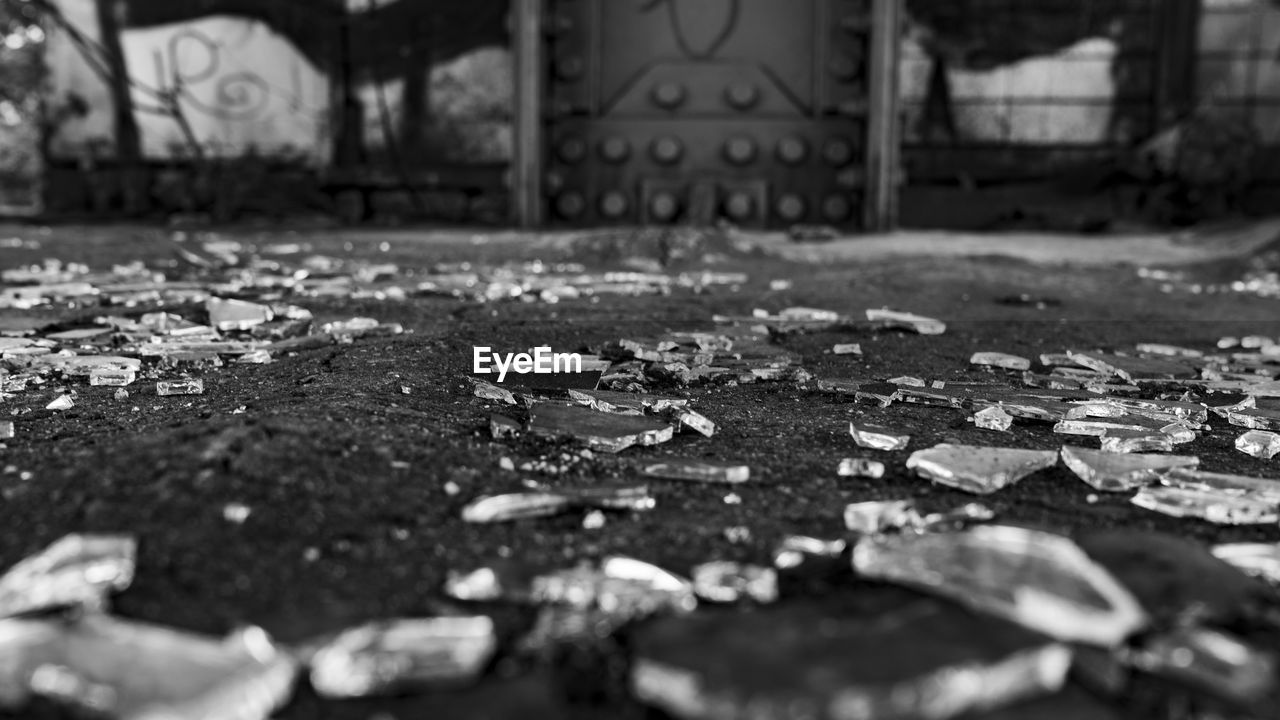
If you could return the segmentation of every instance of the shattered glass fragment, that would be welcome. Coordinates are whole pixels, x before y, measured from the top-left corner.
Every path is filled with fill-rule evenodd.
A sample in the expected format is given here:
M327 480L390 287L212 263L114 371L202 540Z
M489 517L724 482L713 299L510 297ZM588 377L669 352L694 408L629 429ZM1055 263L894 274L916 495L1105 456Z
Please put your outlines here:
M1214 694L1241 705L1248 705L1264 699L1276 686L1276 663L1272 657L1219 630L1201 627L1178 627L1145 640L1129 657L1131 663L1144 671L1180 682Z
M477 679L496 651L497 641L493 621L487 616L384 620L347 629L321 648L310 660L312 685L321 696L332 698L364 697L472 683Z
M863 353L861 346L857 343L849 343L847 344L837 344L833 346L832 353L836 355L862 355Z
M1191 487L1144 487L1129 501L1136 506L1174 517L1185 518L1196 518L1219 524L1231 525L1274 524L1280 521L1280 506L1275 502L1222 492Z
M979 611L1002 617L1059 640L1110 647L1119 644L1146 624L1147 616L1135 598L1104 569L1093 561L1069 538L1045 532L1012 526L979 525L960 532L864 536L853 547L852 561L855 572L864 577L901 584L939 594Z
M516 405L517 401L511 391L493 384L481 381L473 381L473 395L479 398L499 402L510 405Z
M1154 343L1140 343L1135 347L1138 352L1148 354L1182 358L1200 358L1204 356L1204 352L1197 350L1173 345Z
M935 319L903 312L897 312L886 309L868 309L866 312L867 320L887 328L896 328L912 330L922 335L939 335L944 333L946 329L945 323Z
M1026 698L1055 693L1062 687L1071 664L1071 650L992 619L966 617L963 610L931 599L917 599L871 617L832 616L829 608L811 602L737 614L709 614L660 619L639 629L633 638L634 660L630 667L630 687L637 700L679 720L723 720L728 718L853 720L930 719L976 716ZM885 652L896 647L911 647L913 652Z
M679 409L671 411L671 416L683 427L688 428L706 437L712 437L715 433L717 428L716 424L704 416L692 410L684 409Z
M71 395L64 394L56 398L46 405L46 409L58 411L72 408L75 404Z
M1019 356L998 352L976 352L971 357L969 361L971 365L1000 368L1019 371L1029 370L1031 366L1030 360Z
M873 383L860 386L855 392L855 401L860 402L872 401L883 408L888 407L901 397L898 386L888 383Z
M261 628L245 628L222 640L99 615L88 615L60 628L55 641L34 650L32 659L31 690L56 701L111 717L154 720L161 718L237 718L243 720L265 720L290 697L299 668L292 654L280 651Z
M648 418L605 413L574 405L570 406L551 403L538 403L531 408L528 429L531 434L550 437L569 436L585 443L593 450L615 453L637 444L647 446L663 443L673 439L674 427Z
M737 484L748 482L750 478L750 467L744 464L724 463L684 458L665 458L658 460L641 461L639 468L640 473L647 476L665 479Z
M862 448L890 451L902 450L906 448L910 441L910 436L896 433L887 427L871 424L856 425L850 421L850 433L855 443Z
M1229 543L1213 546L1212 551L1213 555L1248 575L1259 578L1273 587L1280 588L1280 543Z
M1086 483L1099 490L1109 492L1122 492L1131 490L1156 482L1164 472L1176 467L1196 467L1199 463L1199 457L1186 456L1135 454L1120 454L1103 451L1096 451L1066 445L1060 450L1063 463Z
M535 604L563 605L583 609L593 608L630 618L638 618L660 611L690 612L697 607L697 598L691 582L649 563L625 556L610 556L595 564L584 563L576 567L539 574L513 564L496 564L467 573L450 572L444 592L458 600L479 601L503 600Z
M1233 425L1258 430L1280 431L1280 410L1275 410L1251 408L1229 411L1226 416L1229 423Z
M837 470L837 474L842 477L858 477L876 479L882 478L886 471L885 465L881 462L864 458L845 458L840 461Z
M1246 454L1265 460L1270 460L1280 453L1280 434L1272 432L1259 430L1250 430L1237 438L1234 444L1236 449Z
M991 406L977 412L973 416L973 422L977 428L1005 432L1011 428L1014 418L999 406Z
M465 521L475 523L490 523L551 516L578 509L607 509L641 511L652 509L657 504L646 485L634 486L577 488L565 488L552 491L516 493L480 497L464 506L461 516Z
M267 364L271 363L273 359L271 353L265 349L259 349L244 354L237 358L236 362L242 364Z
M1103 452L1124 453L1172 452L1176 443L1171 435L1164 434L1151 435L1140 431L1133 431L1113 430L1100 437L1100 447Z
M809 557L815 557L831 559L837 558L847 550L849 544L843 539L826 540L807 536L791 535L783 538L773 552L773 565L779 569L792 569L804 564Z
M568 394L572 399L595 410L620 414L642 415L648 413L657 413L676 408L684 408L689 404L688 399L647 394L621 392L602 390L569 389Z
M202 379L182 379L170 381L158 381L156 385L157 395L162 396L195 395L203 394L204 390L204 385Z
M221 331L243 331L270 321L275 317L271 307L241 300L210 297L205 304L211 325Z
M136 565L136 540L124 536L71 534L57 541L44 550L17 563L0 580L0 618L69 607L85 607L97 610L105 607L108 593L124 590L133 582Z
M914 527L920 524L921 518L912 500L894 500L892 501L870 501L850 504L846 506L843 515L846 528L851 531L863 535L874 535Z
M491 436L495 439L509 439L517 437L522 432L522 426L516 420L497 414L491 414L489 417L489 424Z
M899 376L888 380L888 382L898 386L915 387L922 388L927 387L927 384L923 379L910 376Z
M131 370L117 370L98 368L91 371L89 378L90 386L126 386L132 384L136 379L136 373Z
M1170 470L1162 476L1162 482L1172 487L1192 488L1224 493L1248 494L1273 503L1280 503L1280 480L1222 473L1217 473L1188 468L1179 467Z
M922 531L942 531L962 529L970 524L988 522L996 517L995 511L980 503L968 503L960 507L946 512L925 514L921 519L920 525L916 529Z
M592 510L585 514L583 518L582 525L583 529L591 530L600 529L606 524L607 520L603 512L599 510Z
M1068 354L1075 363L1095 371L1117 376L1131 384L1144 379L1174 379L1195 377L1196 373L1191 367L1175 360L1160 358L1144 358L1102 353L1085 353L1069 352Z
M940 444L932 448L916 451L907 460L907 467L916 471L921 477L968 492L979 494L990 494L1019 481L1028 475L1057 464L1058 452L945 444Z
M690 576L697 596L709 601L723 603L733 603L745 598L761 604L776 602L778 595L778 581L776 569L729 561L712 561L695 566Z

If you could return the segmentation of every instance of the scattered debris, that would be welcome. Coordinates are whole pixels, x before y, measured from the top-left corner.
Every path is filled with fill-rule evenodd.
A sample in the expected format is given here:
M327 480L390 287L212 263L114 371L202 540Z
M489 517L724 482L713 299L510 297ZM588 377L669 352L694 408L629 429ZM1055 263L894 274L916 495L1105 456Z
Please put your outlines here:
M1280 588L1280 543L1229 543L1213 546L1212 551L1214 556L1247 574L1261 579L1274 587Z
M977 366L999 368L1018 371L1028 371L1031 367L1030 360L1019 356L997 352L975 352L970 359L970 364Z
M1011 429L1013 422L1013 416L1009 414L1000 406L990 406L973 414L972 419L977 428L1002 432L1006 432Z
M746 598L760 604L768 604L776 601L778 597L778 583L777 572L772 568L727 561L714 561L695 566L691 574L692 582L698 596L711 602L732 603Z
M932 448L916 451L907 461L907 467L926 479L975 494L990 494L1010 485L1037 471L1051 467L1057 462L1058 452L941 444Z
M960 532L863 536L854 547L852 561L855 572L864 577L906 585L944 596L979 611L1007 619L1059 640L1113 648L1147 624L1146 614L1130 593L1068 538L1050 533L1011 526L979 525Z
M946 329L945 323L935 319L908 313L892 311L887 309L867 309L866 314L867 320L886 328L908 329L922 335L939 335L944 333Z
M1265 699L1276 687L1276 662L1270 655L1259 651L1241 641L1218 630L1201 627L1177 627L1146 639L1137 650L1128 656L1131 664L1144 671L1216 695L1241 706L1247 706Z
M650 446L670 441L673 437L674 426L647 418L602 412L574 405L567 405L545 402L536 404L531 408L527 429L531 434L552 437L569 437L584 443L593 450L611 453L616 453L635 445Z
M1280 453L1280 434L1273 432L1261 430L1250 430L1237 438L1234 444L1236 449L1246 454L1265 460L1270 460Z
M601 509L635 511L652 510L656 505L656 500L650 493L647 485L633 486L576 488L563 488L551 491L516 493L480 497L467 504L462 511L462 519L472 523L492 523L553 516L580 509Z
M200 395L204 393L204 384L202 379L182 379L171 381L159 381L156 385L156 391L158 396Z
M849 504L844 511L844 522L848 530L863 535L873 535L900 531L923 532L957 530L974 523L988 522L996 517L994 511L978 503L970 503L947 512L922 514L913 500L895 500L891 501L872 501Z
M833 346L832 353L836 355L862 355L863 353L860 343L848 343L846 344L837 344Z
M106 608L108 594L126 589L133 582L136 565L136 540L127 536L74 534L64 537L41 552L18 563L0 578L0 617L11 617L69 608L85 608L101 612Z

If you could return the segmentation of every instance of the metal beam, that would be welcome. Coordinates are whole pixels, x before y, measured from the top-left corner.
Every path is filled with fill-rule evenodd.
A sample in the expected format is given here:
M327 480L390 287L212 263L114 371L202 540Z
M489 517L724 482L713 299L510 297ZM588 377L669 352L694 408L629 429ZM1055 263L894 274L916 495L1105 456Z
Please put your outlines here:
M867 231L883 231L893 228L897 221L900 171L901 107L899 88L900 51L904 16L903 0L871 0L872 17L869 59L869 110L866 132L866 178L863 225Z
M511 0L511 27L514 61L514 93L513 148L510 177L511 204L513 220L520 228L536 227L542 223L542 190L541 183L543 136L542 113L543 89L543 52L542 21L544 0Z

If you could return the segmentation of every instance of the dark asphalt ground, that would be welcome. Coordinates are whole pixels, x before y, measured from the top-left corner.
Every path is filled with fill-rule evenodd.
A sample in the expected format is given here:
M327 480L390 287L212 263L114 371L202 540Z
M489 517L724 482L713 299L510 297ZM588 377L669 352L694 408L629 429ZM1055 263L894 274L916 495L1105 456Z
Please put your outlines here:
M910 451L944 441L1056 450L1065 441L1047 426L1019 426L1006 435L975 429L960 411L898 404L883 410L784 382L690 390L695 408L721 426L713 439L683 433L665 445L602 456L550 484L636 478L626 459L677 455L749 463L754 482L735 489L742 504L725 504L726 487L657 482L658 508L646 514L610 515L603 529L585 530L580 515L475 527L459 520L460 506L480 494L519 490L526 473L503 471L498 461L536 459L554 448L541 440L495 441L486 432L490 404L473 397L465 381L474 344L514 349L547 344L566 351L595 349L606 341L676 330L711 330L711 315L804 305L858 315L867 307L888 306L945 319L950 329L939 337L867 330L797 334L783 340L816 377L888 378L908 374L931 380L991 380L966 362L979 349L1034 356L1069 349L1124 349L1138 342L1165 342L1209 349L1221 335L1280 335L1279 301L1248 297L1161 293L1127 267L1074 271L994 258L908 258L811 266L733 254L684 266L749 272L747 286L651 297L493 304L421 297L400 301L300 300L322 322L358 315L403 324L409 333L297 353L265 366L231 366L205 372L204 396L161 398L141 382L126 402L112 400L113 388L79 387L77 407L60 414L42 409L55 393L49 385L0 404L38 408L17 418L18 435L0 454L0 565L8 566L69 532L131 532L141 542L137 580L113 605L118 615L219 635L251 622L284 642L301 642L367 619L436 613L446 572L471 569L501 555L554 567L609 553L629 554L681 573L712 558L768 563L772 546L785 534L839 536L846 502L913 497L929 510L952 508L975 498L916 479L902 466ZM565 672L508 659L476 688L390 700L320 703L305 688L280 718L438 718L613 717L637 711L624 705L574 706L565 700ZM1088 502L1092 490L1060 465L986 499L1003 520L1072 533L1117 529L1160 532L1200 542L1280 541L1280 527L1231 528L1165 517L1129 505L1123 495ZM315 252L366 258L419 270L443 261L505 259L508 245L432 242L405 232L390 233L237 234L256 243L311 242ZM0 248L0 267L52 257L94 265L171 257L162 232L112 228L85 233L64 228L40 237L39 249ZM1064 694L992 716L1003 718L1182 717L1153 700L1106 704L1073 683ZM800 589L822 597L783 599L843 614L893 601L895 590L851 591L852 581L835 580ZM1274 465L1236 452L1224 433L1191 444L1205 469L1274 476ZM907 452L877 453L856 449L846 431L851 418L887 424L913 436ZM837 478L836 463L849 456L875 456L890 467L882 481ZM1061 301L1045 309L997 302L1022 292ZM222 507L235 501L253 510L243 525L224 520ZM572 252L553 259L575 258L598 266L619 259L606 253ZM510 635L529 615L506 607L497 613ZM864 357L832 356L830 346L861 342ZM41 705L10 717L63 717L52 705ZM730 543L723 531L732 525L750 528L749 540ZM793 279L792 290L769 290L770 279ZM53 312L68 323L97 311ZM1280 633L1256 635L1280 652Z

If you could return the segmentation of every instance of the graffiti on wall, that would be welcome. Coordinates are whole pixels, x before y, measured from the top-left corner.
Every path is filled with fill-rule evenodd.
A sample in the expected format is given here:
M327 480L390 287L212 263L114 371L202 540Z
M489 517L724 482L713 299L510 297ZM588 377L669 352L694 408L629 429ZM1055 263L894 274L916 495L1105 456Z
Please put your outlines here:
M340 133L348 131L375 152L391 143L398 152L424 156L451 154L454 159L500 159L506 156L509 139L510 72L503 27L505 0L474 0L470 3L405 0L352 4L347 10L330 0L53 0L67 28L51 34L49 52L53 103L81 103L89 111L58 126L51 143L54 156L68 158L117 153L120 130L135 134L142 157L161 160L191 152L193 142L205 153L224 155L258 154L303 159L319 165L330 161ZM128 76L127 94L121 97L85 46L109 48L116 41ZM358 124L342 114L343 103L359 104ZM100 3L109 3L120 12L104 15ZM123 122L117 113L121 103L131 105Z

